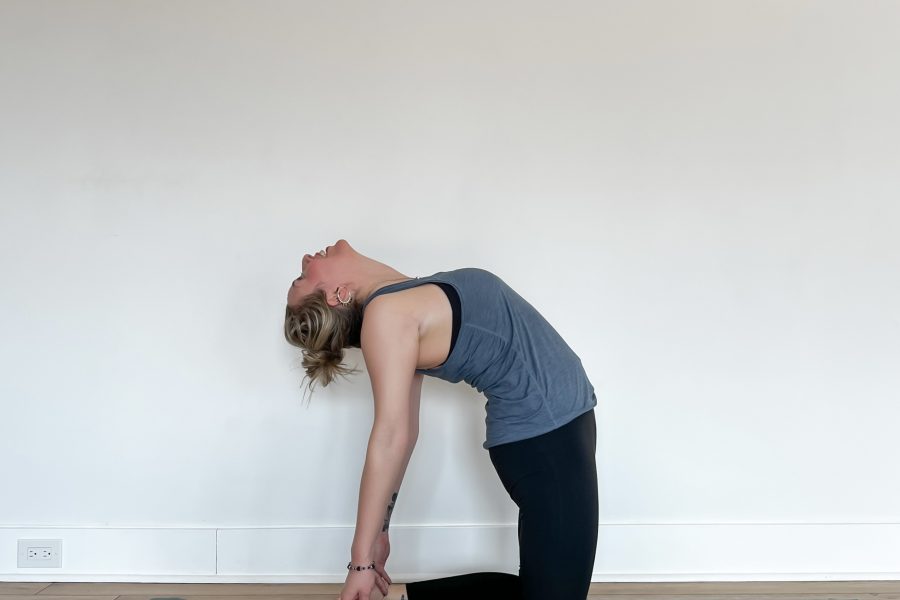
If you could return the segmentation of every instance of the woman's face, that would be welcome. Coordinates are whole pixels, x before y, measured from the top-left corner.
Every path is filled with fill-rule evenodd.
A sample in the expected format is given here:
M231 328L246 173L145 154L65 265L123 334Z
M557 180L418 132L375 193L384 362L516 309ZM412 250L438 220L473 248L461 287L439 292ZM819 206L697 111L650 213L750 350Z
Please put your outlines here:
M329 304L334 305L338 302L334 294L336 289L341 285L345 285L349 271L348 266L356 253L346 240L338 239L335 244L313 254L305 254L301 262L301 274L292 283L288 291L287 302L288 306L297 306L304 297L320 289L325 291Z

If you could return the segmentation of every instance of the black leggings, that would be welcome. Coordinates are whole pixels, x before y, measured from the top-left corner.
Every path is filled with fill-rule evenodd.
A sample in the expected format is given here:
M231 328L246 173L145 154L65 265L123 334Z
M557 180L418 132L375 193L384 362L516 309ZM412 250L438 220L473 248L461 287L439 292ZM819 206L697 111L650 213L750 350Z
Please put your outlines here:
M584 600L588 594L596 551L599 523L596 461L596 422L593 408L563 426L540 436L488 448L490 457L504 487L518 507L519 574L484 572L407 583L408 600Z

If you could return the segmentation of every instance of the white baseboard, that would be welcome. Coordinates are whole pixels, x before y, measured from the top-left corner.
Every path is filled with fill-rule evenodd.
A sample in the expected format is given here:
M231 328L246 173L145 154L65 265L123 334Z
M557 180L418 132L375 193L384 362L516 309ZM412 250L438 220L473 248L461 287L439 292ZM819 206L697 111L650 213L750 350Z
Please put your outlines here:
M344 582L353 527L213 527L209 528L139 527L1 527L0 532L0 581L94 582L225 583L255 582L278 583ZM601 524L593 582L704 581L824 581L900 579L900 524L749 524ZM391 525L391 555L387 569L397 583L478 571L518 572L516 525L435 525L411 526ZM62 539L62 569L16 568L17 539Z

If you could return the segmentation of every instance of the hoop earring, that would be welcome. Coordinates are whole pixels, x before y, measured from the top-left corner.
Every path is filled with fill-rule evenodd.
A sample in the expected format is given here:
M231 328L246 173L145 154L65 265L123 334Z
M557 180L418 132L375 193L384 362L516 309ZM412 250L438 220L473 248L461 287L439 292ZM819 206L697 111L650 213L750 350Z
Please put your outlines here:
M352 292L349 297L346 301L345 301L340 298L339 293L340 292L336 292L336 296L340 303L344 306L348 306L352 300Z

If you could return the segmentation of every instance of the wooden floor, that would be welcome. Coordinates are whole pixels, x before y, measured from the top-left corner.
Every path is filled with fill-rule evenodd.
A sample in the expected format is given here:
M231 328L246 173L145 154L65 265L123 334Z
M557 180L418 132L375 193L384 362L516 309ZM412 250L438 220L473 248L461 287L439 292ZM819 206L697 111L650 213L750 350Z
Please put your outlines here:
M235 600L244 598L258 600L335 600L341 589L341 584L156 584L134 583L0 583L0 600ZM594 583L591 587L589 600L741 600L900 600L900 581L848 581L844 582L750 582L722 583Z

